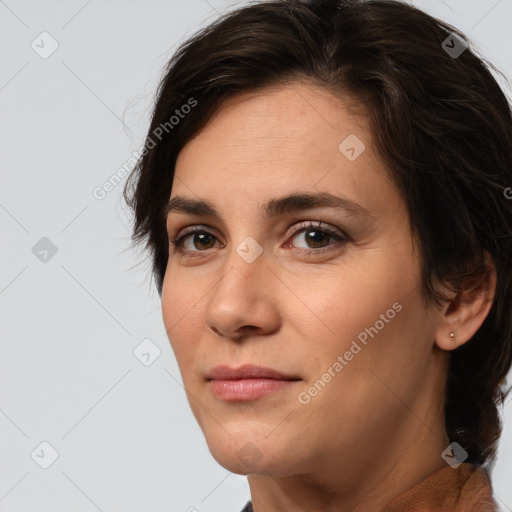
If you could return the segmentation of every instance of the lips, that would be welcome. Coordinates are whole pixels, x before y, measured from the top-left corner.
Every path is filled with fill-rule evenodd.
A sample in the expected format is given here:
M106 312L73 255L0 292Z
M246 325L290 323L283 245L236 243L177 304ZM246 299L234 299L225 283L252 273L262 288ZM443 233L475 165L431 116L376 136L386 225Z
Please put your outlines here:
M294 387L296 382L302 380L298 376L287 374L271 368L251 365L245 365L236 369L224 365L214 367L207 375L207 384L210 390L217 398L226 402L239 402L256 400L271 395L282 394Z
M207 380L223 380L260 379L268 379L292 381L301 380L298 376L286 374L278 371L274 369L260 366L251 365L247 364L235 369L225 365L216 366L210 370L206 376Z

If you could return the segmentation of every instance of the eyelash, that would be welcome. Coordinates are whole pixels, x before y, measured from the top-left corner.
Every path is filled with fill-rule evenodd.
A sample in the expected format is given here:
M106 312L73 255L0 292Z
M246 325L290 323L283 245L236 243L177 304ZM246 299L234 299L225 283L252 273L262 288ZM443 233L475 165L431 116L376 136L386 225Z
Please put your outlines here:
M308 223L304 222L294 231L288 235L287 239L295 237L300 232L314 229L328 235L333 238L338 242L345 243L349 241L349 237L344 234L341 234L332 228L328 227L322 227L322 223L314 224L311 220ZM179 236L175 236L169 237L169 242L173 244L175 251L181 254L190 253L202 253L207 251L208 249L204 250L190 251L182 248L182 243L187 236L199 233L209 235L216 238L214 235L200 226L192 226L192 227L184 229ZM330 247L335 244L331 243L324 247L307 249L299 248L300 253L314 254L324 253L327 250L331 250ZM291 246L291 244L287 244L287 248Z

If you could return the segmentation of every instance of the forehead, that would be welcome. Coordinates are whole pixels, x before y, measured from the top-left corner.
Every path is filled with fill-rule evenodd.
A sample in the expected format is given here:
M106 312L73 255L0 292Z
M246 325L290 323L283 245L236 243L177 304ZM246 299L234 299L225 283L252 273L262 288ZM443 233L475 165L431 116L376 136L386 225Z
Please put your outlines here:
M371 145L368 121L360 105L351 98L342 98L318 86L301 82L291 84L267 87L257 91L232 97L223 102L212 118L194 139L200 139L200 143L194 146L211 144L232 149L232 153L225 157L245 161L250 158L266 160L269 156L266 152L270 150L273 157L296 159L300 150L309 151L322 147L337 155L338 144L350 133L354 133Z
M371 199L372 191L379 190L382 197L396 193L389 182L389 177L381 160L375 153L368 121L361 108L351 99L346 101L322 88L301 82L262 89L256 92L233 97L224 102L202 130L187 143L178 156L175 171L175 178L171 195L194 195L235 201L241 194L247 203L252 198L261 203L261 196L281 195L298 190L306 191L343 192L345 196L364 202Z

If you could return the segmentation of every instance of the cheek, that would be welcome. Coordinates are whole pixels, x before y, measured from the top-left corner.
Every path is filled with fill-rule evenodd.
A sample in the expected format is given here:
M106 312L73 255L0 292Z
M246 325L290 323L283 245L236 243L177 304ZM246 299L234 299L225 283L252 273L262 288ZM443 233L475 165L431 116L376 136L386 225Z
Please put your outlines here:
M171 265L168 265L164 278L161 297L162 311L163 318L167 332L172 341L174 333L195 325L190 319L191 316L197 315L201 300L204 296L207 290L200 283L191 281L183 271L175 268Z
M309 368L307 381L302 388L300 412L311 424L311 430L325 431L327 425L339 435L339 441L342 445L357 430L362 434L360 439L375 436L375 430L383 433L393 430L393 421L405 412L403 403L413 403L416 392L420 387L429 356L427 327L421 297L407 289L399 289L395 287L379 293L375 289L369 296L362 289L347 296L341 295L337 304L317 302L316 307L324 306L322 320L334 331L328 342L317 335L316 342L302 355Z
M202 319L200 312L202 295L204 295L204 291L182 283L178 283L173 273L167 272L164 280L161 299L163 321L168 338L184 379L188 376L188 372L183 370L190 368L194 360L200 335L199 331Z
M396 323L400 321L398 312L399 306L392 307L397 302L403 305L409 294L417 288L416 277L412 269L408 270L406 265L393 264L375 250L364 253L355 254L353 258L347 259L335 269L327 268L319 272L310 273L310 278L305 278L303 273L287 279L295 297L281 303L281 307L286 309L284 316L295 323L300 322L300 328L305 329L304 334L323 339L329 339L335 344L339 344L341 340L348 340L378 322L378 328L383 331L382 327L391 322ZM386 317L381 321L381 314Z
M405 252L401 258L397 252L368 250L360 253L352 259L346 259L342 269L336 272L316 273L311 279L297 278L292 285L297 297L304 298L308 308L299 301L287 301L285 317L293 320L293 324L303 339L315 340L313 344L304 344L310 372L309 378L315 381L338 361L338 356L344 357L343 370L337 365L338 373L350 374L350 382L344 382L344 386L366 387L366 381L373 378L368 369L375 369L387 373L407 371L406 380L416 370L415 366L425 363L428 353L429 329L419 287L420 277L419 269Z

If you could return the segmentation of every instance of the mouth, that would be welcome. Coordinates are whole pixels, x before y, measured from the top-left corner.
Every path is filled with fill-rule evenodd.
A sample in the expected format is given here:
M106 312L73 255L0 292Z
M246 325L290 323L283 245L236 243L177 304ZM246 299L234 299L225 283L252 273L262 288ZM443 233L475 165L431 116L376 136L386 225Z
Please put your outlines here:
M206 378L211 392L217 397L226 401L245 401L254 400L277 392L286 390L302 379L295 375L286 374L274 369L265 367L250 365L244 365L236 370L225 365L215 367L207 374Z

